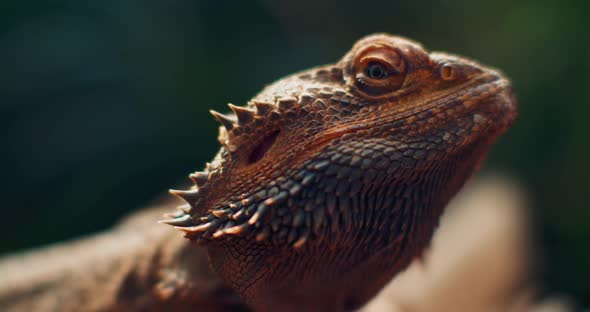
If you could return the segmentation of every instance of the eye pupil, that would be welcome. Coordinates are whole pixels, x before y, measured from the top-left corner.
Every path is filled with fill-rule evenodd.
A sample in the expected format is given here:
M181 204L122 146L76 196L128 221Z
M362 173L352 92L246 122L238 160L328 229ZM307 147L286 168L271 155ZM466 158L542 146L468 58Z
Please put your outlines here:
M368 65L366 69L366 76L372 79L382 79L386 77L387 73L382 65L373 63Z

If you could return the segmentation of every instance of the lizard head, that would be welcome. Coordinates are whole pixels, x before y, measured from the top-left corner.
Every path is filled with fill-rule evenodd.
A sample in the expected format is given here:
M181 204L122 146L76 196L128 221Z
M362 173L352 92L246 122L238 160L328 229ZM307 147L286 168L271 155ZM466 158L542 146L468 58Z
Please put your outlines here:
M211 112L221 124L219 138L222 148L205 170L190 175L196 185L188 191L171 191L189 203L164 222L173 225L187 236L207 245L213 268L253 305L264 291L304 298L314 297L311 292L332 298L331 303L348 300L357 304L365 301L427 245L443 208L479 164L490 145L511 123L515 116L516 108L508 80L499 72L463 58L442 53L431 53L413 41L385 34L364 37L336 63L307 70L284 78L268 86L245 106L229 105L232 115ZM331 284L330 292L314 288L310 280ZM341 286L353 282L356 286Z

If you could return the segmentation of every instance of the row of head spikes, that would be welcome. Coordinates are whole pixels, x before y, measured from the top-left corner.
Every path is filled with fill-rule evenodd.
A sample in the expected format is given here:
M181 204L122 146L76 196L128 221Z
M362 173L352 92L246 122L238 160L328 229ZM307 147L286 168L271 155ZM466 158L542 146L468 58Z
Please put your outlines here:
M289 110L295 107L298 103L298 98L291 96L277 98L276 105L274 103L254 100L249 103L248 107L237 106L230 103L228 105L234 115L228 115L220 113L214 110L210 110L210 112L223 127L222 131L220 134L220 143L230 152L234 152L239 148L232 141L231 137L226 136L224 133L228 134L237 135L241 126L245 126L258 119L259 120L269 115L271 119L280 119L281 113Z
M210 110L210 112L215 118L218 121L229 131L239 126L245 125L253 121L257 115L260 116L264 116L273 111L277 108L282 111L293 108L297 103L297 98L293 97L283 97L278 100L276 105L270 102L252 101L250 106L254 106L256 110L246 107L237 106L230 103L228 105L234 114L234 116L222 114L214 110Z

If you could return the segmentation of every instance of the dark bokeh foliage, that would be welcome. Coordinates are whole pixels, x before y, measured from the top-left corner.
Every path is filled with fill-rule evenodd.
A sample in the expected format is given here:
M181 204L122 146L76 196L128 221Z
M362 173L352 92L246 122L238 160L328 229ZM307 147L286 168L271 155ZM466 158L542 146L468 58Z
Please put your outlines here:
M190 170L199 170L217 149L217 126L207 112L211 108L223 111L226 101L242 104L265 84L297 70L337 60L360 36L375 32L387 32L407 36L425 44L429 49L455 52L501 68L512 78L520 104L520 117L512 130L498 143L484 169L512 174L530 190L534 210L539 257L543 259L540 275L547 291L570 293L586 304L590 299L587 280L590 275L590 214L588 192L590 184L590 75L589 4L584 0L416 1L240 1L236 0L56 1L28 1L0 3L0 74L1 202L0 253L33 247L105 229L123 215L145 205L172 186L178 186Z

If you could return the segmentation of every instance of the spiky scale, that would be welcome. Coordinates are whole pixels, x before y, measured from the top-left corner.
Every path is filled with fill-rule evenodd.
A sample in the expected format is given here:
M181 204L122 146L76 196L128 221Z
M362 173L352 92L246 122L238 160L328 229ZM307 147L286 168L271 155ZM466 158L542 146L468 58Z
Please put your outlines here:
M207 183L208 181L209 172L205 171L201 171L203 172L195 172L189 175L189 176L197 186L201 187Z
M222 124L225 128L228 131L233 129L235 125L235 120L231 117L220 113L214 110L210 110L210 113L214 116L216 120Z
M289 193L285 191L281 191L279 194L264 201L264 204L268 206L278 205L281 204L287 200L288 196Z
M248 222L251 226L252 225L259 221L259 219L263 217L265 213L268 209L269 207L263 203L262 203L260 204L259 204L256 211L253 215L249 220Z
M325 90L321 90L318 94L319 97L321 98L328 99L332 97L333 95L332 91Z
M246 224L242 224L226 229L225 229L222 231L226 234L235 235L243 234L248 227L248 225Z
M182 226L190 224L191 216L187 214L171 219L159 220L158 223L161 223L176 226Z
M175 226L175 228L183 232L190 234L201 232L212 231L214 230L222 224L217 220L215 220L210 222L196 226L189 227Z
M289 193L291 196L295 196L296 195L300 192L302 188L300 184L295 184L289 188Z
M227 219L229 211L225 210L214 210L210 212L217 218L221 220L223 220Z
M229 207L232 210L236 210L242 206L235 203L231 203L230 202Z
M307 93L302 93L299 97L299 101L302 106L305 105L306 105L312 102L316 99L313 94Z
M252 203L252 199L250 198L245 198L241 200L241 204L244 206L248 206Z
M178 197L190 203L196 201L200 196L198 189L182 190L177 190L171 189L170 188L169 193Z
M242 208L235 213L231 215L231 218L236 221L239 222L243 221L245 218L246 217L245 210L246 209Z
M212 234L212 238L216 239L220 238L226 234L224 231L225 230L219 230L217 231Z
M238 122L239 125L243 125L248 123L252 121L254 119L255 113L253 110L247 108L234 105L230 103L228 105L230 108L235 114L237 118Z
M315 110L324 110L327 106L323 100L319 99L316 99L311 105L311 107Z
M256 101L258 102L254 102L254 106L256 107L256 111L259 116L263 116L267 114L269 112L274 110L275 106L274 104L266 102L260 102Z
M297 101L298 100L294 97L286 97L279 99L277 105L280 110L287 110L292 108L296 105Z
M300 237L293 245L294 249L301 249L305 243L307 239L307 237Z
M309 186L315 177L315 175L310 173L307 173L302 180L301 183L302 186Z
M323 160L314 164L311 169L318 171L322 170L327 167L331 164L329 160Z

